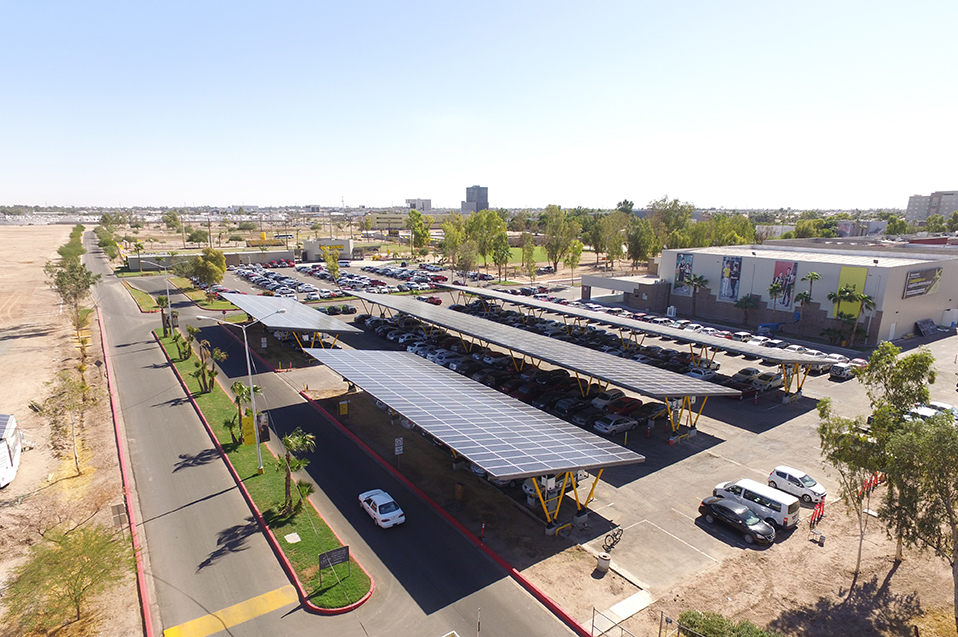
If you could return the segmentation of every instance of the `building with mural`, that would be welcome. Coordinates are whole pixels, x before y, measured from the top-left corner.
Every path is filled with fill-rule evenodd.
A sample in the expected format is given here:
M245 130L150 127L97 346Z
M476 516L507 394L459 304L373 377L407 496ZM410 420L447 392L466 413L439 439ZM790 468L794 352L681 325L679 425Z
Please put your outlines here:
M867 344L873 345L883 340L892 340L917 330L916 324L951 326L958 320L958 250L946 248L928 249L922 246L886 247L876 245L838 246L817 243L806 245L774 245L728 246L662 251L657 279L634 283L624 294L624 301L633 308L663 313L672 305L680 316L737 325L753 331L761 324L772 325L779 333L818 338L824 332L850 334L851 320L867 332ZM869 296L870 304L845 299L839 304L835 298L841 288ZM690 276L703 277L709 282L696 291L688 282ZM743 297L752 297L746 326L744 308L735 304ZM695 306L696 316L692 317L692 293L697 295ZM660 291L666 282L671 288L666 295ZM605 287L597 280L592 285ZM846 317L843 324L838 312ZM817 272L818 278L807 276ZM610 290L622 287L609 285Z

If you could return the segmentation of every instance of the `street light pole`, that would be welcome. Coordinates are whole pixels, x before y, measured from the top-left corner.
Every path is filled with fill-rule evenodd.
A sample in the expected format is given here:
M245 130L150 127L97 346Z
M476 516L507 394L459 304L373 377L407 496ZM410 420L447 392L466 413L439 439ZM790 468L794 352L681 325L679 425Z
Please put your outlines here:
M280 309L261 319L257 319L246 325L239 325L218 319L214 317L200 316L196 316L197 320L212 320L220 324L238 326L242 331L246 357L248 384L249 388L253 422L254 436L257 455L258 474L262 475L264 470L260 445L260 439L255 402L255 394L252 381L250 349L248 344L247 329L273 315L285 313L286 309Z

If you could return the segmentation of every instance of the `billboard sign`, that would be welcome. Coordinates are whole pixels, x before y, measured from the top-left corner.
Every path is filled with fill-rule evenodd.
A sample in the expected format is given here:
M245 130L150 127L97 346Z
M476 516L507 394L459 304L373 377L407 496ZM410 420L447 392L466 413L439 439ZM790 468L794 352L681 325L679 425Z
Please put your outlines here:
M772 300L775 309L790 310L792 305L797 271L798 267L797 262L776 261L773 277L772 284L779 283L781 287L781 290L776 298Z
M723 257L721 287L719 293L719 300L733 302L738 299L738 293L741 276L742 257L731 257L727 256Z
M692 291L692 287L688 282L689 278L692 274L692 266L694 254L688 253L677 253L676 258L675 276L672 293L681 296L691 296Z
M942 268L939 267L913 271L909 271L906 276L906 280L902 298L905 299L936 293L939 288L942 272Z

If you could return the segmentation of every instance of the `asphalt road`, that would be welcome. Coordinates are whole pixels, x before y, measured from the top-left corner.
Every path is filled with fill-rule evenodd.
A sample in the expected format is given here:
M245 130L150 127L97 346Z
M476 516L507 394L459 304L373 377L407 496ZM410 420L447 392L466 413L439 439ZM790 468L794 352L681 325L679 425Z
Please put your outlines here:
M313 409L277 374L264 372L253 379L261 388L275 436L270 446L278 453L277 439L299 425L317 436L317 450L310 459L309 478L318 488L312 500L377 583L372 599L355 611L335 617L315 616L292 603L229 628L229 635L292 635L318 632L348 636L473 634L482 608L482 635L569 635L570 631L425 503L421 501ZM140 526L148 555L148 569L154 593L153 612L157 628L164 630L241 603L290 584L255 521L149 332L159 325L159 314L141 315L120 282L108 274L105 262L91 245L88 265L106 275L96 294L108 336L110 358L136 482ZM402 505L409 519L404 526L388 530L378 529L360 509L355 495L370 487L386 488ZM203 337L229 354L219 379L225 387L235 379L246 380L243 348L224 328L194 321L203 331ZM173 300L182 327L201 311L176 293ZM155 294L166 294L162 276L136 280L139 287Z

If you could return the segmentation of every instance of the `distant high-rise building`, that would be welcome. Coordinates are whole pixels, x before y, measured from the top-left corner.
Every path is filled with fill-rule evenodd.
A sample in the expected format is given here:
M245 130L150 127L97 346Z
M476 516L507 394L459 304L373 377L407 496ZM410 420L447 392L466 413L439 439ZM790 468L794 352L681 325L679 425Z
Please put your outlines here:
M476 185L466 189L467 199L461 203L461 210L462 214L468 214L489 208L488 197L488 188Z
M916 195L910 196L905 217L906 221L912 223L925 221L931 215L941 214L947 219L953 212L958 211L958 191L937 191L928 196Z
M414 210L422 212L427 212L431 211L431 199L420 199L406 199L405 202L408 208Z

